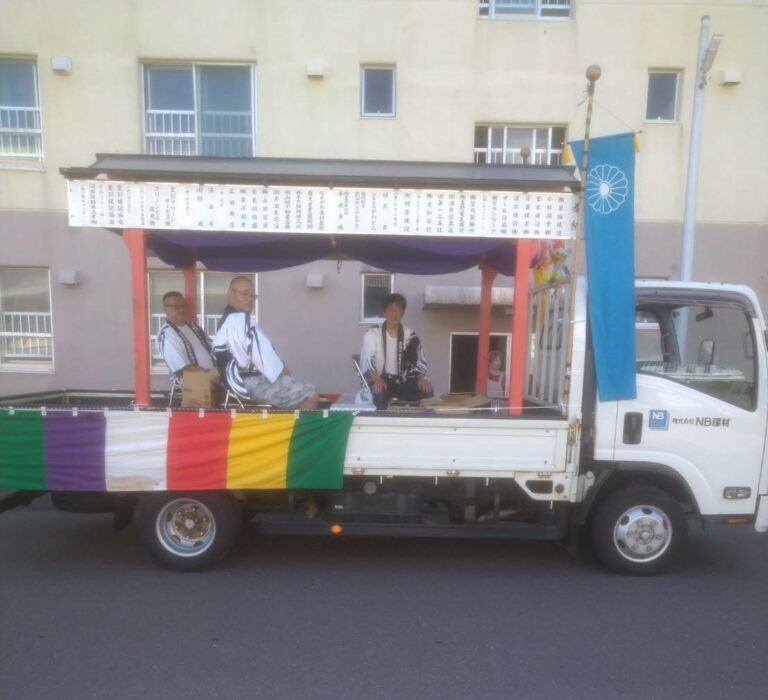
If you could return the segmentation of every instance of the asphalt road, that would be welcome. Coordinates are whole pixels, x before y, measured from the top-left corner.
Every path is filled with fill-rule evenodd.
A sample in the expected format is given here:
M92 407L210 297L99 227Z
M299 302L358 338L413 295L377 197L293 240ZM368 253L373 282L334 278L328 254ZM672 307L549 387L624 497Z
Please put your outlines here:
M746 527L695 529L681 562L665 575L649 579L619 577L605 572L589 557L574 558L552 543L280 538L246 533L233 555L217 571L183 575L160 569L145 553L135 526L114 534L109 516L63 514L40 506L0 515L0 696L1 700L161 698L368 699L602 698L731 698L765 700L768 695L768 538Z

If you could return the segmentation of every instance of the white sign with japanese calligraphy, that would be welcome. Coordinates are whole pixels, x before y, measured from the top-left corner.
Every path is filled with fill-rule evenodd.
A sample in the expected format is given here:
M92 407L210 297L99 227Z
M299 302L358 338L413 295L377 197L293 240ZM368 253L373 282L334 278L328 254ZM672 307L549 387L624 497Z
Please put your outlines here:
M518 192L312 187L278 187L254 185L213 185L71 180L69 184L69 224L76 227L135 228L155 230L351 234L407 234L432 236L569 239L576 235L576 196L569 193L526 193Z

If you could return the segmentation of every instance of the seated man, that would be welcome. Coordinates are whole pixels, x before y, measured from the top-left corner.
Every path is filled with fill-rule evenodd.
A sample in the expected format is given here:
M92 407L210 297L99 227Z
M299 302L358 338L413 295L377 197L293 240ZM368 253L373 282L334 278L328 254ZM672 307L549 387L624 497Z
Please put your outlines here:
M405 297L400 294L391 294L384 298L382 308L386 320L381 326L371 327L365 333L360 358L361 369L369 382L374 404L378 410L386 409L391 399L396 398L407 401L416 401L433 395L432 385L426 378L427 367L422 345L414 331L402 325L401 321L407 305Z
M159 331L156 341L158 349L167 365L172 376L180 383L184 370L209 372L216 366L207 334L195 323L185 319L186 304L183 295L176 291L170 291L162 297L166 317L166 321Z
M253 282L248 277L240 276L232 279L227 294L227 306L219 330L214 338L213 345L224 383L239 396L256 402L272 404L275 408L312 410L318 407L319 396L313 385L292 377L252 315L255 297Z

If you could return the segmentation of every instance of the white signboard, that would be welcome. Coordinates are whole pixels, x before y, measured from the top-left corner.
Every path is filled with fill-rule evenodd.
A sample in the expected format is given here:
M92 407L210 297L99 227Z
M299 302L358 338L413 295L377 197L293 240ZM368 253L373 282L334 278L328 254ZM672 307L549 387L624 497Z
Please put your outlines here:
M135 228L158 230L350 234L408 234L430 236L473 236L482 237L566 239L575 237L577 196L569 193L525 193L519 192L262 186L258 185L208 185L172 183L138 183L101 180L71 180L69 184L69 224L76 227Z

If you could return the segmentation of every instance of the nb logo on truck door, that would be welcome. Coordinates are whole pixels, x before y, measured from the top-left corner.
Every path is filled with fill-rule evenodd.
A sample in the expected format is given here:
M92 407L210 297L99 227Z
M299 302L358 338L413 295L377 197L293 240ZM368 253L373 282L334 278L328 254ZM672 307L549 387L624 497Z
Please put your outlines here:
M650 410L649 415L649 421L648 425L649 429L662 430L668 430L669 426L669 412L666 410Z

